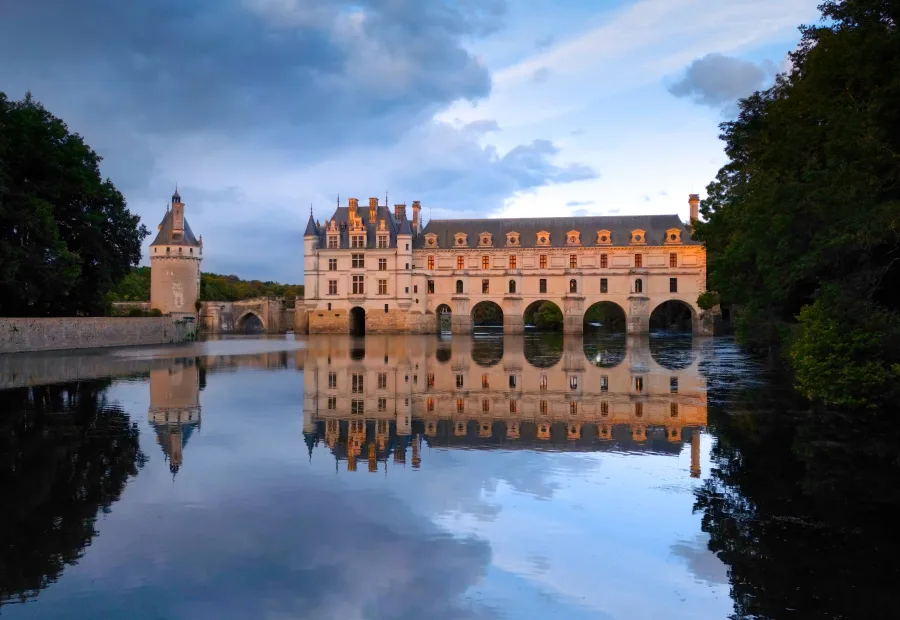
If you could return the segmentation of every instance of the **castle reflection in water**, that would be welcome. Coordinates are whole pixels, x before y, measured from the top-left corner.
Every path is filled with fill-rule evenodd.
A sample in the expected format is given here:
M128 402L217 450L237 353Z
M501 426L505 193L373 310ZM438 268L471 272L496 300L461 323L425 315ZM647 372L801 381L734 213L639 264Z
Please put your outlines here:
M372 473L388 462L422 467L423 447L581 451L630 451L679 456L685 444L691 445L690 476L699 477L699 435L707 420L706 382L697 367L703 340L668 340L658 348L648 336L605 336L565 337L561 335L477 336L442 340L432 336L369 336L362 340L343 336L309 336L301 349L249 355L182 358L176 364L150 370L151 399L149 417L173 475L182 466L185 445L201 424L200 390L207 371L219 372L241 367L290 368L303 371L303 436L310 458L316 446L323 445L350 471L357 471L360 458Z

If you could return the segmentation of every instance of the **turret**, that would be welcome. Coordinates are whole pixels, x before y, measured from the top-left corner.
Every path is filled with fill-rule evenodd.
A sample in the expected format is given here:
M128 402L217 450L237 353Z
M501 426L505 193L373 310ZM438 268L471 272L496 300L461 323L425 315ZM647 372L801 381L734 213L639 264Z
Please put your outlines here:
M158 227L158 234L150 246L151 280L151 307L165 314L195 314L195 302L199 299L200 277L200 264L202 259L203 245L194 235L185 217L185 206L176 188L171 200L171 210L167 207L166 212Z

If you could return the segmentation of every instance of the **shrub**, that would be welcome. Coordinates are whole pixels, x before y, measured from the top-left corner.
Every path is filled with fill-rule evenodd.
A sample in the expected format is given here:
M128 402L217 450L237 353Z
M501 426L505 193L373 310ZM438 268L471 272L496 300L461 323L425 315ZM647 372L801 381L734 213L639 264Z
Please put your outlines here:
M133 308L128 311L128 316L131 317L140 317L144 316L144 312L142 309L138 308Z

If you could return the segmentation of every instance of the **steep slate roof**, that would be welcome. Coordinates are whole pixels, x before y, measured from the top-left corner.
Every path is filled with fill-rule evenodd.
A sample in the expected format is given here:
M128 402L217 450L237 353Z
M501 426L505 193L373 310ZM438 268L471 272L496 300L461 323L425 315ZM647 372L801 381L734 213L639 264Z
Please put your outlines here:
M314 218L311 212L304 234L304 236L318 236L318 230Z
M537 232L544 231L550 233L550 247L566 247L567 232L574 230L580 232L581 246L596 246L597 232L604 229L611 231L611 246L630 246L631 232L636 229L645 230L646 246L664 245L667 230L675 228L681 230L681 245L700 245L697 241L692 240L690 231L677 215L641 215L637 216L605 216L571 217L430 220L422 233L415 239L413 247L417 249L425 247L424 235L431 233L437 234L438 249L459 248L475 248L479 247L480 233L487 232L491 234L493 247L506 247L506 232L519 232L519 248L547 247L537 245ZM467 243L463 246L456 245L454 236L457 232L467 234Z
M377 240L377 221L382 219L386 220L386 228L389 234L389 248L397 248L397 234L411 234L411 229L407 219L403 217L400 221L396 220L388 207L379 206L376 211L376 223L373 227L369 225L369 209L367 205L361 205L357 210L357 214L364 224L367 238L366 249L376 248ZM350 249L349 236L349 207L338 207L332 216L338 226L342 224L347 224L347 228L339 231L339 247L343 249ZM309 223L304 236L312 234L319 238L319 248L327 248L327 230L330 218L311 233Z
M156 245L191 246L198 247L199 243L191 230L186 218L184 220L184 233L180 237L176 238L172 231L173 227L173 213L170 209L166 214L161 222L159 231L151 246Z

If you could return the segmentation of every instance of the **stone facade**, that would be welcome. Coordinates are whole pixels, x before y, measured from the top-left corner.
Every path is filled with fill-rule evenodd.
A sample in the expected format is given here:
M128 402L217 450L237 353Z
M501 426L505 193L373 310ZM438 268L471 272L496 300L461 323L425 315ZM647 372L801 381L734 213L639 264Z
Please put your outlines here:
M441 329L441 314L450 314L449 326L455 334L473 331L473 312L481 302L496 303L502 311L505 333L522 333L527 309L537 302L553 302L563 315L565 333L581 333L587 311L596 303L615 303L625 316L628 334L648 333L651 314L665 302L675 302L690 310L694 334L712 335L713 317L705 317L695 302L706 287L706 248L691 239L690 229L675 216L641 216L470 220L433 220L422 228L419 203L413 203L413 221L407 220L405 205L395 205L393 212L373 198L368 209L361 209L356 198L337 210L330 220L322 225L310 217L304 236L304 283L310 333L369 331L432 332ZM698 195L690 195L691 217L697 217Z
M200 266L202 259L202 237L196 239L185 218L184 207L177 189L171 200L171 210L167 209L166 213L158 228L158 233L150 247L151 279L151 307L160 310L163 314L186 315L196 316L195 302L199 299L200 287Z
M195 327L170 317L67 317L63 318L0 318L0 353L144 345L155 345L182 342Z

